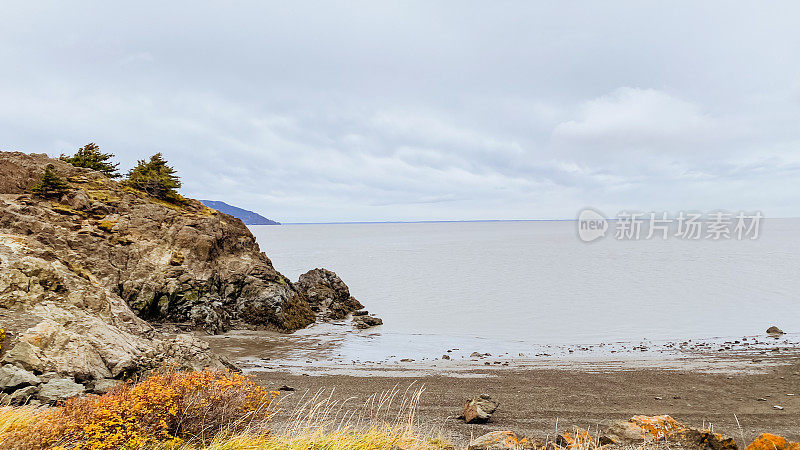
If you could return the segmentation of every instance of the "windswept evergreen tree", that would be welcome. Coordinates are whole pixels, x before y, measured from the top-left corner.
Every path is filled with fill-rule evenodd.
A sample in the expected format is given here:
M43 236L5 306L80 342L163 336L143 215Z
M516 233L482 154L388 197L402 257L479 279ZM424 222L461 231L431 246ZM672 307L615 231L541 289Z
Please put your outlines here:
M69 190L70 186L55 173L54 167L52 164L48 164L45 169L41 181L31 189L34 195L45 198L56 197L60 196Z
M174 201L180 198L174 190L181 187L181 183L173 168L168 165L160 152L150 157L149 161L143 160L139 160L136 167L130 170L127 178L125 182L128 186L145 192L154 197L166 200Z
M121 176L117 171L118 163L112 163L108 161L115 155L101 152L99 146L94 143L90 143L78 149L76 153L71 156L61 155L60 159L75 166L88 168L99 171L110 178L117 178Z

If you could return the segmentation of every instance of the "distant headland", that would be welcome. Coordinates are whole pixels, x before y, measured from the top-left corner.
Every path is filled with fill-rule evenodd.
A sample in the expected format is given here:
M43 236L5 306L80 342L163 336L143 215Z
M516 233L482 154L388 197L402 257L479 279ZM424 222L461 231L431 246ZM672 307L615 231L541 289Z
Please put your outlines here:
M200 200L207 207L212 208L224 213L240 219L246 225L280 225L280 223L264 217L257 213L234 206L233 206L221 201L207 200Z

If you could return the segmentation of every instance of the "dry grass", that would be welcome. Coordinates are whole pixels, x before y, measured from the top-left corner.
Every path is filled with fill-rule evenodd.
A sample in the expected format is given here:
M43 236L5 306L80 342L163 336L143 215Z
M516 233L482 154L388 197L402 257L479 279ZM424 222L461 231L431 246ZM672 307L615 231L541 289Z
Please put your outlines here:
M284 416L283 424L268 434L258 433L245 433L230 437L221 436L208 446L206 450L242 450L246 449L261 450L378 450L382 449L429 450L451 449L452 445L441 439L433 436L437 434L434 429L426 433L419 431L424 428L417 422L416 412L423 389L412 390L410 385L404 392L397 388L370 396L363 405L349 405L350 399L333 400L333 390L326 395L321 391L312 395L307 393L300 396L295 407Z
M49 449L102 450L107 449L252 450L310 450L314 449L345 450L372 450L398 448L409 450L435 450L453 448L448 443L420 432L415 414L423 389L401 391L396 388L370 397L363 405L352 407L345 401L333 400L332 392L301 395L278 429L270 430L271 419L279 406L274 400L278 393L264 390L247 377L231 372L202 371L198 372L166 372L155 374L136 384L127 384L105 395L72 399L57 407L37 410L29 407L0 407L0 449Z

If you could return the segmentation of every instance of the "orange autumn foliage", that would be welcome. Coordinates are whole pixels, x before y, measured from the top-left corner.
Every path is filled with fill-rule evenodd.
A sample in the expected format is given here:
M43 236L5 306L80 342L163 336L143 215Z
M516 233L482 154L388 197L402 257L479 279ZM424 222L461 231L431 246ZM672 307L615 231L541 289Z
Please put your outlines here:
M14 432L3 442L4 448L35 449L55 448L81 450L97 450L144 447L159 444L162 448L189 442L206 442L222 431L233 433L243 430L252 424L263 425L273 414L269 407L279 392L264 390L247 377L237 373L205 370L193 372L171 372L157 373L136 384L130 383L119 387L104 395L73 398L58 406L39 413L30 425Z

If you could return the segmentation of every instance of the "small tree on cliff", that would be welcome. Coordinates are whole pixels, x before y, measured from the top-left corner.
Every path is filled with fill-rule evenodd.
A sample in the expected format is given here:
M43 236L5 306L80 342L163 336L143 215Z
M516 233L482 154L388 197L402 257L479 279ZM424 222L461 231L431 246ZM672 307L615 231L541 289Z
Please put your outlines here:
M94 143L90 143L78 149L76 153L71 156L61 155L60 159L75 166L88 168L99 171L110 178L117 178L121 176L117 171L118 163L112 163L108 161L115 155L101 152L99 146Z
M31 189L34 194L40 197L46 198L53 197L57 197L67 192L70 187L71 186L55 174L54 166L52 164L48 164L45 169L44 173L40 182Z
M149 161L143 160L139 160L137 166L129 171L127 180L124 182L129 186L145 192L154 197L171 201L175 201L180 198L174 190L181 187L181 183L173 168L167 165L167 161L164 160L160 152L150 157Z

